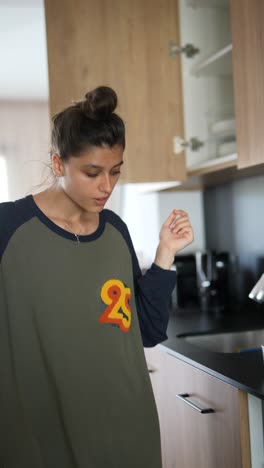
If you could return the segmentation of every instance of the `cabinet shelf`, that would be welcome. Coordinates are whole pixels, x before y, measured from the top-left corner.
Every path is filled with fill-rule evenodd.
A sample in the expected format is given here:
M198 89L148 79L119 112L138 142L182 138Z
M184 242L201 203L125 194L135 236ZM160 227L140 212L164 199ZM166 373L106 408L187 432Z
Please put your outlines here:
M196 64L192 68L191 73L196 76L203 75L221 75L226 76L232 75L232 59L231 55L232 49L232 44L230 44L220 49L203 60Z
M231 154L222 157L218 157L213 159L207 160L195 165L193 165L188 168L188 173L187 171L188 176L191 176L199 174L205 174L214 171L216 171L224 169L228 167L232 167L236 166L237 162L237 154Z
M195 8L209 8L207 7L214 8L228 8L229 6L229 0L186 0L186 3L188 7Z

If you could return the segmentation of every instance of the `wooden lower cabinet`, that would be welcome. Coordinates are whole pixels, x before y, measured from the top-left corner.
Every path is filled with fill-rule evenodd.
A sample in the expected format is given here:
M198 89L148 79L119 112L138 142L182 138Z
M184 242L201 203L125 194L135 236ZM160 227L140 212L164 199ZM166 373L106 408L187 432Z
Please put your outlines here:
M236 388L202 371L163 351L158 346L154 348L145 350L148 365L159 415L161 433L163 468L251 468L250 455L247 401L247 395ZM205 413L199 412L198 409L213 409L214 412ZM188 394L185 400L178 398L178 394ZM194 403L198 408L191 407L187 402Z

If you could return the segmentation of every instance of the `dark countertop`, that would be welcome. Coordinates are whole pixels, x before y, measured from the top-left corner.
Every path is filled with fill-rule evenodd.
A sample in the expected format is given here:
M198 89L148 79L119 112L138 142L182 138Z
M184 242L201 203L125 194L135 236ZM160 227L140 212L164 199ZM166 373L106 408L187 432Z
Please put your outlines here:
M220 313L210 312L201 312L197 310L193 310L171 311L168 329L167 333L168 339L160 344L168 349L166 351L186 362L226 382L260 398L264 400L264 363L261 351L242 353L224 353L208 351L185 341L183 336L178 335L193 335L207 333L217 333L227 331L239 331L259 329L264 329L264 309L250 304L250 309L246 307L235 310L234 309Z

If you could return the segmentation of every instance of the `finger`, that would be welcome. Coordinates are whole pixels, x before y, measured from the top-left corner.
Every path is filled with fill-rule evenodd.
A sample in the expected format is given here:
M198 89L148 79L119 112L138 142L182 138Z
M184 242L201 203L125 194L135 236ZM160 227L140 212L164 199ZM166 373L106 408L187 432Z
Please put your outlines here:
M172 223L171 228L172 229L179 228L185 226L191 226L191 225L188 218L181 219L181 217L178 221L177 219L176 222Z
M178 239L183 239L188 240L189 244L190 243L194 240L194 238L191 232L183 232L175 234L175 240Z
M177 211L176 209L171 212L171 213L168 217L163 224L163 226L168 227L170 227L171 224L174 220L177 214L178 209Z
M185 230L192 231L192 229L190 225L189 224L185 224L177 228L172 229L172 231L171 231L173 234L177 233L178 234L183 234L181 233Z
M176 209L174 210L175 214L182 216L186 215L187 217L188 215L188 213L186 211L178 209Z
M179 229L176 230L175 228L172 232L177 234L181 234L185 232L193 232L192 228L190 226L187 226L183 227Z
M189 238L190 241L194 240L194 235L192 230L186 229L184 229L182 230L176 234L174 235L176 235L183 238Z
M188 216L184 215L185 216L182 216L175 218L174 219L170 225L170 229L172 229L178 226L182 223L186 223L190 224Z

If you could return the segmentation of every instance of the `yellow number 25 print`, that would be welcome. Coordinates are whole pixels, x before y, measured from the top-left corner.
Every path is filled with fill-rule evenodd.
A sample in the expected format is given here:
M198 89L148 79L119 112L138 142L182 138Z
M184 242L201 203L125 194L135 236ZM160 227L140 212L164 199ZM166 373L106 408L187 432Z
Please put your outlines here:
M99 319L100 323L106 323L117 324L123 332L127 332L131 325L131 308L129 304L129 300L131 296L131 290L124 285L121 280L115 279L111 279L105 282L101 290L101 297L103 301L107 306L105 310Z

